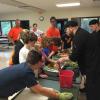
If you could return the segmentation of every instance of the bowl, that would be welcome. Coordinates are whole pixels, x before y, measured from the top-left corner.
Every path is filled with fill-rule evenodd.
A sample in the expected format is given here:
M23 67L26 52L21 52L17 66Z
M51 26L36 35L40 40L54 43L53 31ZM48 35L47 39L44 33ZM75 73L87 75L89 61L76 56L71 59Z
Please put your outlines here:
M45 66L44 69L45 73L49 76L56 76L56 78L59 74L58 70L57 70L53 68L51 68L47 66Z

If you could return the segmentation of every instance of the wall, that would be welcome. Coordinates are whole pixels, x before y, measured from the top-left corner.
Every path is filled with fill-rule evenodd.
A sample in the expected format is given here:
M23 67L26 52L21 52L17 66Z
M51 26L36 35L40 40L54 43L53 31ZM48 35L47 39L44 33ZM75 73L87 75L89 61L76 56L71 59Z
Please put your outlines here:
M31 26L34 22L38 23L39 27L39 29L44 30L42 31L46 31L46 30L49 26L50 25L49 20L50 16L54 16L58 18L69 18L69 19L73 17L89 17L93 16L91 17L96 16L100 16L100 8L99 7L97 8L93 7L95 8L84 8L78 9L80 8L70 9L68 8L67 10L59 11L54 11L46 12L42 14L41 14L34 12L30 12L16 13L4 14L0 15L0 20L7 20L12 19L10 20L15 19L17 19L30 20L30 24ZM39 18L40 16L44 16L45 20L44 18L44 21L40 21Z

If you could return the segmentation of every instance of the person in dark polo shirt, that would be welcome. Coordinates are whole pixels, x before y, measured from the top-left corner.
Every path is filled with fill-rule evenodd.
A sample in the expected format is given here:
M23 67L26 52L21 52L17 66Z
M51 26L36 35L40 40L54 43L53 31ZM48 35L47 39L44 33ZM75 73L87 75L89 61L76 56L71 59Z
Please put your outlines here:
M42 55L36 51L35 50L31 50L28 55L27 58L26 62L24 63L19 64L14 66L15 67L10 67L0 70L0 100L7 100L7 98L17 92L26 87L30 88L33 91L40 94L56 99L62 100L71 99L73 95L71 94L73 93L69 93L69 95L65 93L59 93L53 89L51 88L42 87L36 80L35 78L34 71L36 69L40 68L43 63L42 59ZM27 98L26 100L28 100Z

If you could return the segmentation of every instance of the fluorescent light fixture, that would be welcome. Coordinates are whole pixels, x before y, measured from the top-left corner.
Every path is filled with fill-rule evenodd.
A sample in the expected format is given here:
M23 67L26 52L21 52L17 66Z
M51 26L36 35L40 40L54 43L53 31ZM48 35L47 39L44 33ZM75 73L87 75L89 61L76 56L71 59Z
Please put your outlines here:
M67 7L76 6L80 6L80 5L79 1L78 3L68 3L60 4L56 4L57 7Z

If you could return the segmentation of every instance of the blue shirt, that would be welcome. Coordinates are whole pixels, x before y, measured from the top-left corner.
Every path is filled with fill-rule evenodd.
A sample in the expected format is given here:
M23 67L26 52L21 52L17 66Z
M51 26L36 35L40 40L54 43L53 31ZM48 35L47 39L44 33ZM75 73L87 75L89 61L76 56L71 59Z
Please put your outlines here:
M48 48L43 48L43 51L48 57L50 53L50 49Z
M16 92L20 91L20 90L25 88L26 87L30 88L31 87L38 84L35 78L35 76L32 70L27 64L28 63L21 63L23 64L19 64L12 67L10 67L0 70L0 97L7 97L12 95Z

